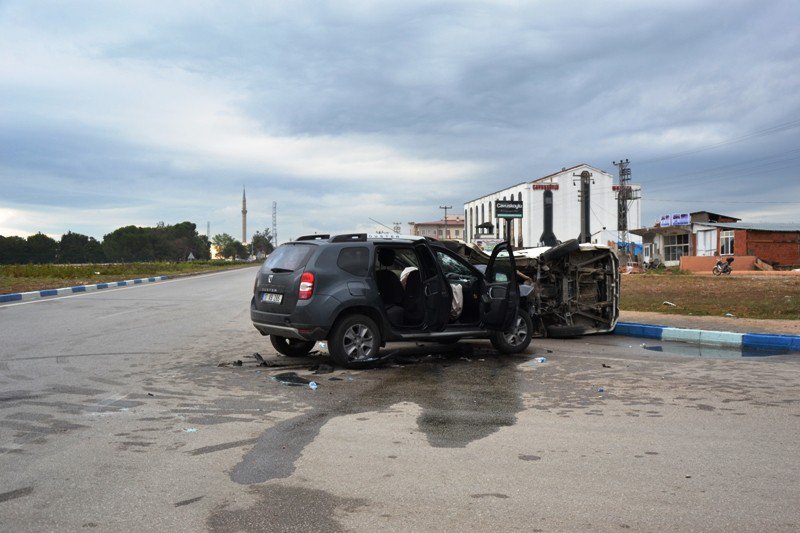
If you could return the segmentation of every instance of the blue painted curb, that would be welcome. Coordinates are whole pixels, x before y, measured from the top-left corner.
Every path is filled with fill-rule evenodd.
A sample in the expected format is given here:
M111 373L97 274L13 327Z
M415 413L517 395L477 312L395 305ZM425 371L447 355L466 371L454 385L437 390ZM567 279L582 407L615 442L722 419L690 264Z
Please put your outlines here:
M81 293L105 289L112 287L121 287L139 284L155 282L170 279L170 275L153 277L114 282L100 283L93 285L84 285L55 289L50 289L20 293L4 294L0 294L0 303L19 301L27 301L68 294Z
M800 336L788 335L753 333L741 333L683 328L635 323L618 322L613 333L619 335L659 340L676 341L716 346L726 346L759 350L783 350L800 352Z

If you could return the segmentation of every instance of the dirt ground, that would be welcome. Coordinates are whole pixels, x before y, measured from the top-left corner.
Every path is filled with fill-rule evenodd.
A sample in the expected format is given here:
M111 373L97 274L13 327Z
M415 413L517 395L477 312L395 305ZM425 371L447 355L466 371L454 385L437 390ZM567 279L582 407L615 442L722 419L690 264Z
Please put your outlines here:
M758 319L727 317L693 316L648 312L628 311L623 310L620 314L620 321L641 323L657 325L718 331L727 331L745 333L766 333L792 335L800 335L800 320Z
M800 276L790 275L758 276L742 275L717 277L706 275L664 273L660 274L622 275L620 308L626 311L646 312L669 315L690 315L694 318L701 317L729 319L728 313L740 318L757 319L800 320Z

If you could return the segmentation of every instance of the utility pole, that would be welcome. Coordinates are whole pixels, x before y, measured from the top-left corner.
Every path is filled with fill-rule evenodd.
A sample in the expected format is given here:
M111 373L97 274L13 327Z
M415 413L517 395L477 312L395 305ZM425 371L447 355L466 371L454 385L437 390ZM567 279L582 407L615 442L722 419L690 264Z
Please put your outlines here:
M246 199L245 190L243 185L242 212L241 210L242 216L242 243L245 244L247 243L246 214L247 216Z
M634 196L633 189L630 184L631 178L631 172L629 159L611 162L618 167L619 184L613 188L617 190L618 212L618 237L620 249L625 253L630 255L630 237L628 229L628 214L634 200L639 199Z
M439 208L444 210L445 231L444 234L445 238L449 238L449 228L447 220L447 211L448 209L452 209L453 206L448 206L444 205L446 206L439 206Z
M590 223L590 184L593 183L591 172L585 170L578 174L573 174L576 178L573 178L573 186L578 178L581 183L581 189L579 195L579 201L581 204L581 229L579 238L579 242L588 244L591 240Z

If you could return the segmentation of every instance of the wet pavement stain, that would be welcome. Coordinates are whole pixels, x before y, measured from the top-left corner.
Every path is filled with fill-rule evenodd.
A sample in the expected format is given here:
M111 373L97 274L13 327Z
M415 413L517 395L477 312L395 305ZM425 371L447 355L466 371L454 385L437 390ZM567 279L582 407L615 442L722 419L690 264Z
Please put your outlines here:
M316 531L335 532L344 531L342 525L333 518L336 511L352 513L366 506L368 502L362 499L347 499L334 496L324 491L312 489L305 489L292 486L270 485L250 488L250 492L256 496L257 500L251 507L243 509L229 509L225 506L218 507L207 520L208 529L213 532L244 531L266 531L299 532Z
M273 377L271 378L282 384L289 386L304 386L310 384L310 380L301 377L295 372L286 372L271 376Z
M175 503L174 506L176 507L180 507L192 504L193 503L200 501L204 496L200 496L193 498L189 499L180 501Z
M29 495L34 492L34 487L26 487L24 488L18 489L2 493L0 493L0 503L15 499Z
M459 448L490 435L503 427L512 426L516 421L516 414L523 409L516 366L526 358L499 356L488 347L485 362L464 361L458 348L449 347L434 353L439 357L428 358L417 364L368 370L346 387L340 387L326 395L317 395L305 398L314 408L310 411L281 422L270 428L259 438L257 443L231 471L231 480L241 484L261 483L269 480L288 477L294 470L294 464L306 446L315 439L323 425L335 417L384 410L398 403L411 402L421 407L422 411L417 420L418 426L432 447ZM404 351L422 357L433 352L431 347L419 347ZM483 351L469 346L476 355ZM386 379L385 372L392 372L391 379Z
M501 499L508 499L509 497L508 495L501 493L483 493L481 494L475 494L469 495L473 498L482 498L491 497Z

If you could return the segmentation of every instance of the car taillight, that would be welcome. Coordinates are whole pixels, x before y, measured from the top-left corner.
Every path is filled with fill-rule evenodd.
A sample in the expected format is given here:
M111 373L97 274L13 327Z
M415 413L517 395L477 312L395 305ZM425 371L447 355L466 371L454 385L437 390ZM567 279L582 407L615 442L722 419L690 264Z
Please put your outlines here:
M298 300L306 300L310 299L313 294L315 277L313 273L309 272L305 272L301 275L298 296Z

